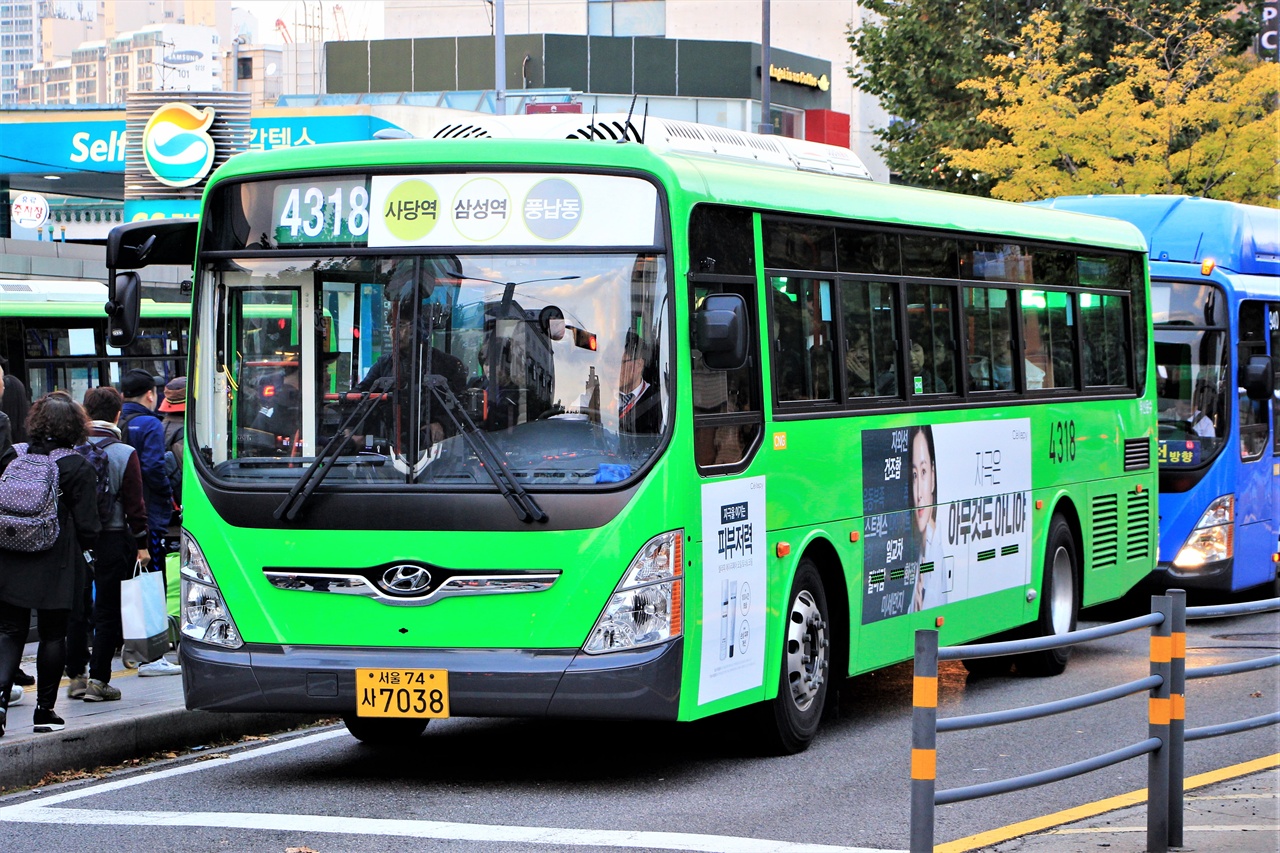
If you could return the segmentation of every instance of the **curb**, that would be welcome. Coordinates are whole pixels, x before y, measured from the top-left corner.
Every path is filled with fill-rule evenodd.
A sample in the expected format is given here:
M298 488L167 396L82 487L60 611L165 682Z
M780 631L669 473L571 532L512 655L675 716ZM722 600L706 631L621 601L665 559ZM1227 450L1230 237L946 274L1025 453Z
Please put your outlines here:
M49 773L115 764L163 750L185 748L223 739L281 731L316 722L321 716L275 713L248 714L175 709L156 713L142 714L130 719L95 723L77 724L62 731L14 740L0 739L0 791L12 793L12 789L34 785Z

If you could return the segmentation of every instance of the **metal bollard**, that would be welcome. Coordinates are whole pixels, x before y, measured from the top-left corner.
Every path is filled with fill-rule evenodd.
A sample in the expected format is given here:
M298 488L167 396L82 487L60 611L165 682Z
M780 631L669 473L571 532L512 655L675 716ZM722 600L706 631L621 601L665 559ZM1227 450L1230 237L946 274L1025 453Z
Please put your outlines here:
M1169 757L1168 840L1171 847L1183 847L1184 811L1184 780L1186 661L1186 591L1174 589L1167 592L1172 604L1170 686L1171 712L1169 740Z
M1169 853L1169 787L1170 679L1172 644L1172 604L1170 596L1152 596L1152 612L1161 613L1164 617L1160 623L1152 627L1150 642L1150 673L1161 678L1160 684L1151 690L1149 701L1149 737L1158 739L1162 745L1150 753L1148 762L1147 853Z
M938 632L934 630L917 630L915 634L915 649L913 693L911 780L910 853L932 853L934 837L936 774L936 735L938 680Z

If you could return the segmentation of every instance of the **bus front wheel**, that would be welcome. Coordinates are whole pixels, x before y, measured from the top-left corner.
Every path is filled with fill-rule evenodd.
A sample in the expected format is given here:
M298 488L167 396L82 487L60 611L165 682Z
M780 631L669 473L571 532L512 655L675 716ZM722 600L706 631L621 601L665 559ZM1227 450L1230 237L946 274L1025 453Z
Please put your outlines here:
M350 734L363 743L373 746L401 746L421 735L429 721L428 719L406 719L364 718L353 715L343 716L344 723Z
M1076 629L1081 594L1077 583L1079 562L1078 548L1070 527L1063 517L1055 515L1051 523L1047 543L1041 588L1040 611L1031 636L1055 636L1065 634ZM1017 657L1017 667L1020 674L1039 677L1057 675L1065 671L1071 652L1070 646L1023 654Z
M787 627L783 638L782 661L778 695L762 708L767 746L772 753L785 755L799 753L809 746L818 729L827 695L831 654L828 603L817 567L809 558L801 560L791 588L787 612Z

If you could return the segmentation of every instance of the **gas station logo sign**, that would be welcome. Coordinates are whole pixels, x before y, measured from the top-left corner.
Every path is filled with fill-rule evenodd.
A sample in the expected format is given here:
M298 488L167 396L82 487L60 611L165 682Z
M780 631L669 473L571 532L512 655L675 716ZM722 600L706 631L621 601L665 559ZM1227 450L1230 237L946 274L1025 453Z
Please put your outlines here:
M184 103L174 102L160 107L153 113L144 130L142 140L144 158L150 172L158 181L172 187L184 187L196 184L205 178L211 168L215 155L214 141L208 132L216 113L211 106L200 111Z

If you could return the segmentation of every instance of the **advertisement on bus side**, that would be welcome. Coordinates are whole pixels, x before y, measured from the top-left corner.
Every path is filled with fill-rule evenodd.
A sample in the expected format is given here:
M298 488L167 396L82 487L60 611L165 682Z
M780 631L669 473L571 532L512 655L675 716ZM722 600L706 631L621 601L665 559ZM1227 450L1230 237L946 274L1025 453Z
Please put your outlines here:
M1029 579L1031 543L1030 520L1031 460L1030 419L1008 421L959 423L867 430L862 433L864 578L862 624L866 624L1026 584Z
M764 476L703 485L701 499L703 523L703 624L699 694L701 704L763 685L766 594L765 480Z

